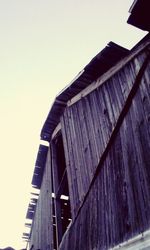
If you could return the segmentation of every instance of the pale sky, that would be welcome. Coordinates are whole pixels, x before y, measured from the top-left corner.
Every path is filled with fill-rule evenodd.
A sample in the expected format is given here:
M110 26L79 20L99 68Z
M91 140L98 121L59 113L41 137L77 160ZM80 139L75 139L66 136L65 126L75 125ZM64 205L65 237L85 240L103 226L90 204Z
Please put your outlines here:
M133 1L131 0L41 0L0 0L0 114L1 118L0 127L0 219L0 248L5 247L9 245L18 250L26 245L22 241L21 237L24 230L25 217L29 201L29 196L34 166L39 145L40 131L55 97L84 67L94 56L104 48L109 41L113 41L125 47L130 48L143 37L146 33L126 23L127 19L129 15L128 11Z

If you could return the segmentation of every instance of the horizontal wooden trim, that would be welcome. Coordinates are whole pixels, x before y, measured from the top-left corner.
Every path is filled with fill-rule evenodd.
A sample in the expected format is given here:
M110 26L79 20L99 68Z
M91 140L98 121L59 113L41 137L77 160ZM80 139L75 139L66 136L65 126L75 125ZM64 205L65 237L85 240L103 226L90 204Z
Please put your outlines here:
M150 230L148 230L138 235L123 243L113 248L108 249L110 250L136 250L140 249L141 250L146 250L150 249Z

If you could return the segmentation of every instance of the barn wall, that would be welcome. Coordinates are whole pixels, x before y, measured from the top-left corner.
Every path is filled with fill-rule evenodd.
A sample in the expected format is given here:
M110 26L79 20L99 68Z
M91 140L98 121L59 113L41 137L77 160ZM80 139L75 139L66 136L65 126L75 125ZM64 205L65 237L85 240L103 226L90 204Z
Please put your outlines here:
M33 249L48 250L49 250L53 249L53 245L52 220L52 207L50 194L52 193L51 186L51 168L50 170L51 165L50 156L50 152L48 152L47 160L44 174L41 188L39 197L36 208L35 216L33 221L33 225L31 233L30 248L33 244Z
M88 189L102 154L104 151L109 141L110 136L115 126L121 111L125 103L127 97L135 81L138 72L145 58L147 52L144 52L129 63L121 70L101 86L97 89L85 97L81 98L78 102L66 109L62 118L62 131L64 140L65 152L67 161L69 180L70 178L70 189L72 210L74 217L81 204Z
M129 111L124 116L123 122L120 127L100 167L100 171L96 172L97 167L102 155L109 143L112 133L118 123L118 119L125 104L130 91L135 81L137 82L137 75L144 61L147 56L148 50L142 52L100 87L73 105L67 108L61 120L68 174L71 205L74 220L70 228L66 234L61 244L60 249L73 249L71 250L80 249L86 250L99 249L107 249L120 243L139 233L144 231L150 227L150 173L149 169L150 165L150 112L150 64L147 66L141 82L137 92L129 106ZM91 185L93 177L95 178ZM97 172L97 176L93 175Z

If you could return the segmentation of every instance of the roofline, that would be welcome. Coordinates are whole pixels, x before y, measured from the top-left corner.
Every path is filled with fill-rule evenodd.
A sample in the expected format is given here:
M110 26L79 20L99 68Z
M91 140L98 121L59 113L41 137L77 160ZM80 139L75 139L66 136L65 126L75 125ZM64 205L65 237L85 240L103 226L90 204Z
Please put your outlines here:
M129 12L130 14L132 12L135 7L136 3L137 5L138 0L134 0L134 1L130 7Z
M130 14L131 13L127 21L127 23L143 30L144 31L150 31L150 23L149 6L149 0L134 0L134 1L129 10Z
M129 50L118 45L112 42L109 42L106 47L91 60L84 68L73 80L70 84L57 95L52 106L44 124L40 134L41 138L41 140L44 140L50 142L53 131L60 121L60 118L63 113L65 108L66 108L68 101L78 94L79 93L106 72L129 53Z

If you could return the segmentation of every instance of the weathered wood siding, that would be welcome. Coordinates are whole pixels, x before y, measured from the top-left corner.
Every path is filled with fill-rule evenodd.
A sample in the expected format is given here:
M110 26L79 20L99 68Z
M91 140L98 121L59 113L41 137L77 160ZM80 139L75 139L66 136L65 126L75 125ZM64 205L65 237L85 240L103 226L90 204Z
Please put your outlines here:
M36 208L35 216L33 221L33 225L31 233L30 246L30 248L33 244L33 250L35 249L45 250L49 250L53 249L53 235L52 228L53 230L52 215L52 205L51 198L50 196L52 192L51 187L51 167L50 152L48 151L47 161L44 174L41 188L39 197Z
M137 76L144 61L147 56L148 50L140 52L141 53L101 86L66 109L61 120L69 183L70 198L73 218L73 222L70 228L66 234L61 244L60 249L67 250L83 249L84 250L101 249L103 250L118 244L145 230L150 227L150 125L150 63L146 68L137 92L128 108L129 109L123 120L117 133L96 177L94 176L98 165L105 150L109 142L116 125L119 117L134 83L137 81ZM94 182L91 184L93 177L95 178Z

